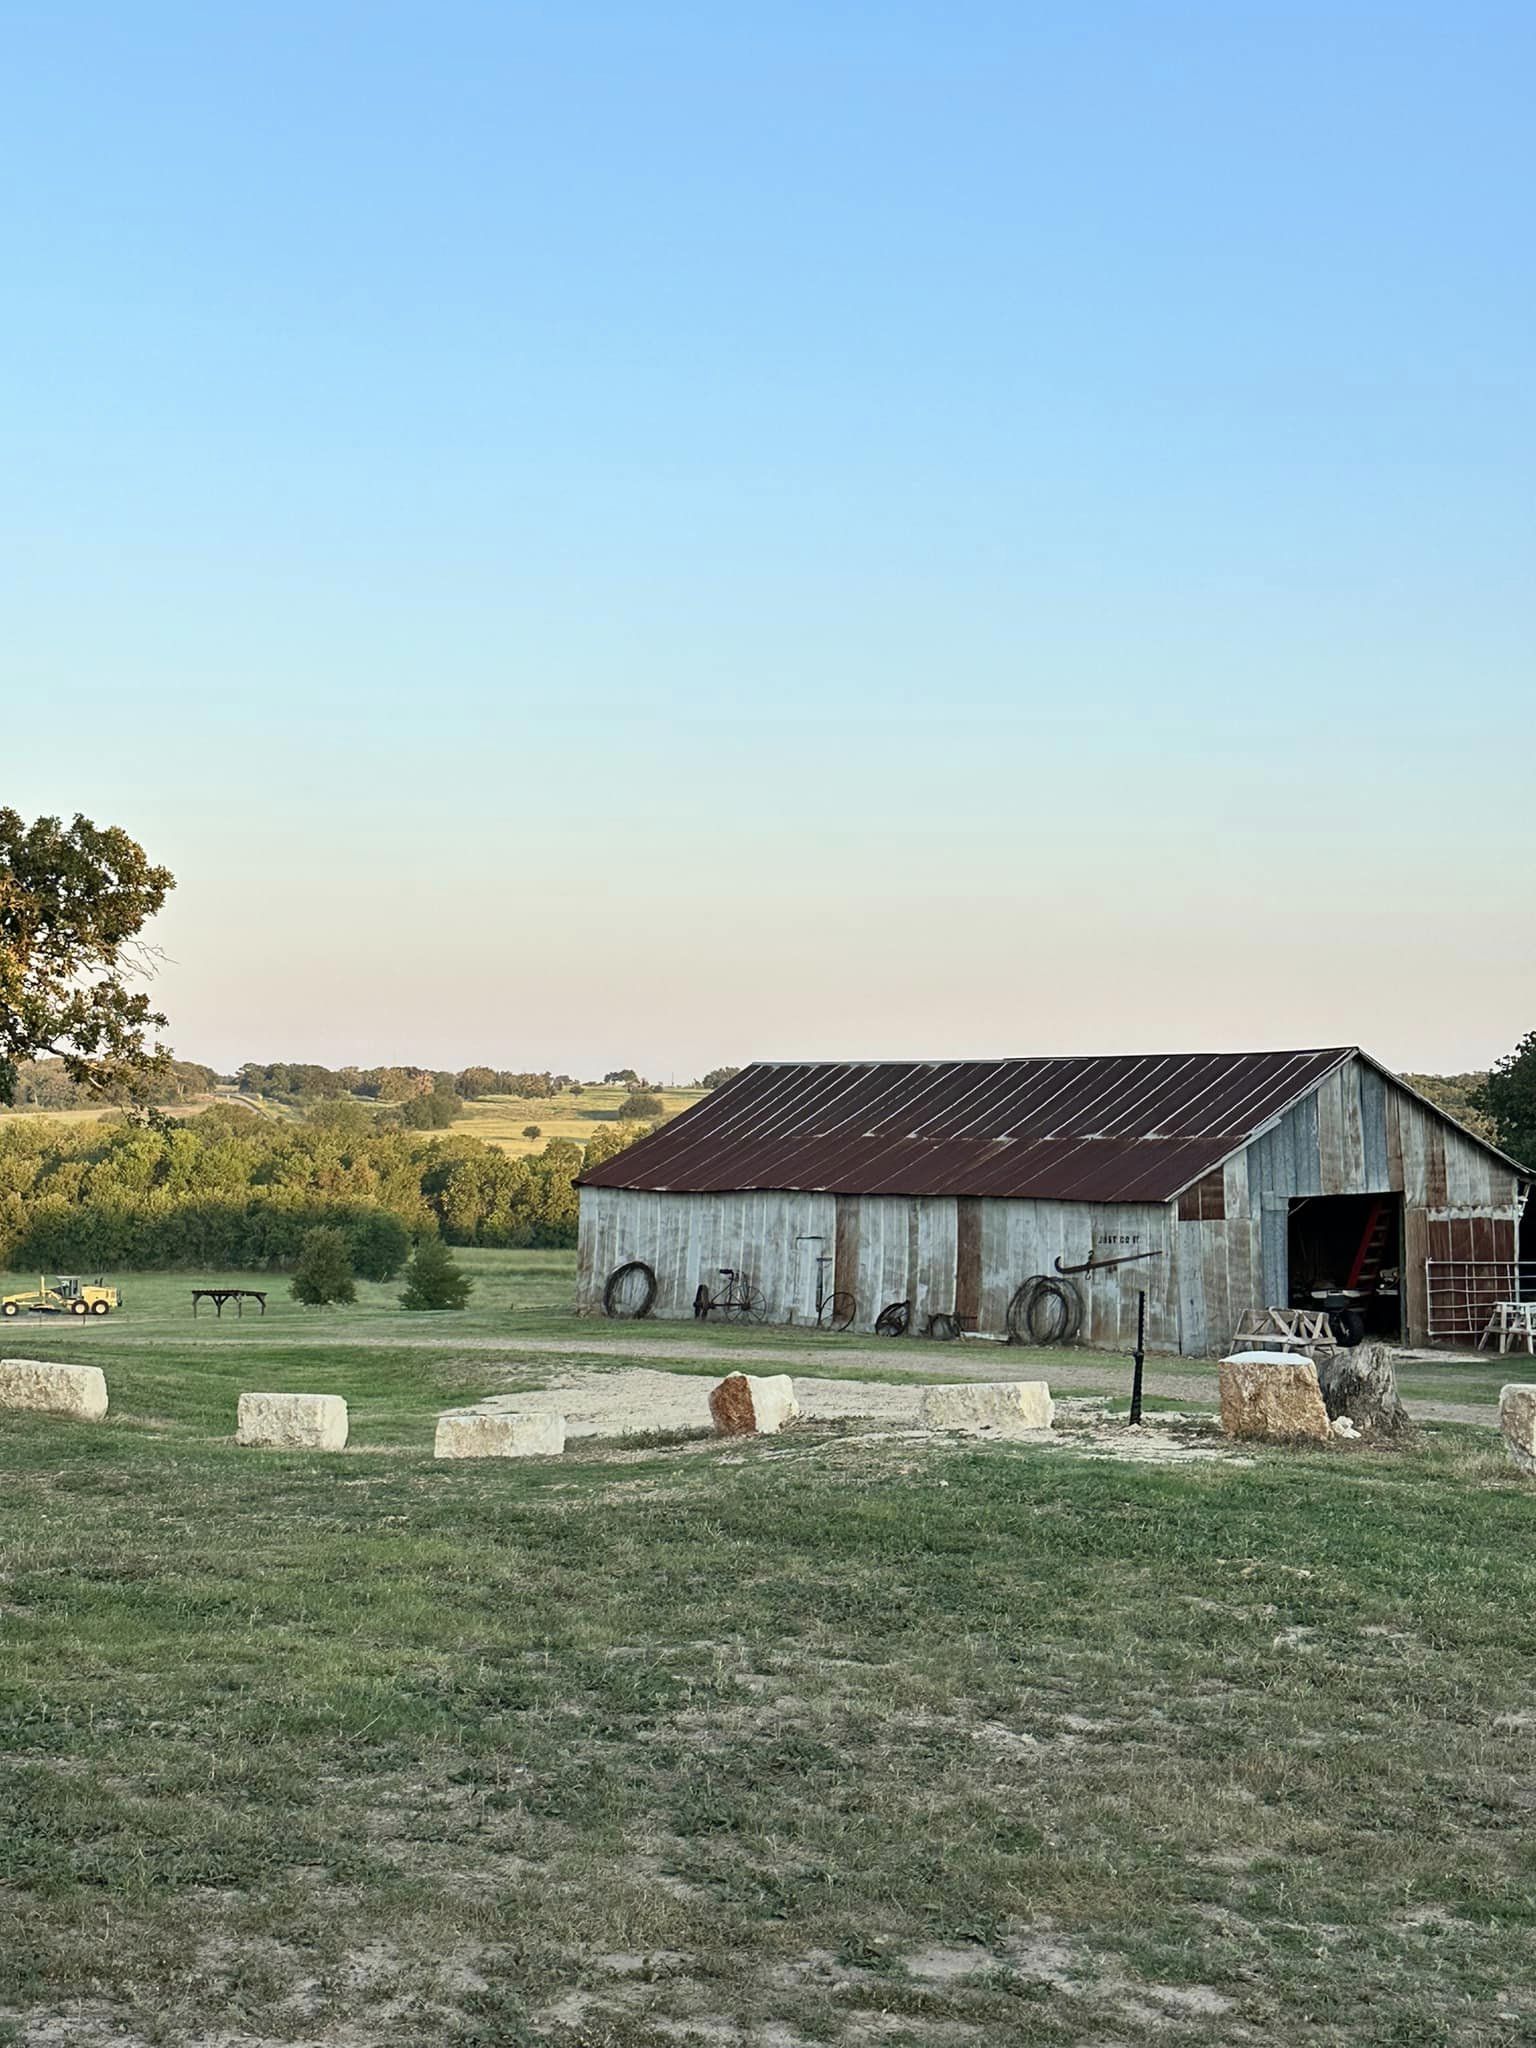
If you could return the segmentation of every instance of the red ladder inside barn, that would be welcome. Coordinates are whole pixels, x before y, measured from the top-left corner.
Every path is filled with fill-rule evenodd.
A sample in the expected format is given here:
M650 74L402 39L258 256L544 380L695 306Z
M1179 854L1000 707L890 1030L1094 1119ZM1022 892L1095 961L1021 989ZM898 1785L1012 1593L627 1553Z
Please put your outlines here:
M1375 1292L1382 1266L1386 1263L1394 1212L1389 1202L1378 1199L1373 1204L1346 1283L1346 1291Z

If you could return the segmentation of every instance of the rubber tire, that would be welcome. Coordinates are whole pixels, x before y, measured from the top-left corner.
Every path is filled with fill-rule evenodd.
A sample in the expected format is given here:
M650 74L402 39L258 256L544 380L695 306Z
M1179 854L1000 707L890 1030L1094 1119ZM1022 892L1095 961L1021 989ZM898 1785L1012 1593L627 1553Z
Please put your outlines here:
M1353 1348L1363 1341L1365 1334L1365 1321L1363 1315L1356 1309L1330 1310L1329 1322L1337 1343L1343 1348Z
M658 1281L654 1269L645 1261L630 1261L621 1265L610 1274L603 1291L603 1308L605 1316L614 1319L642 1319L649 1316L658 1292ZM633 1311L621 1311L615 1304L622 1284L633 1274L644 1275L646 1282L646 1292L641 1306Z
M104 1316L109 1313L110 1304L104 1301L99 1301L90 1305L93 1315Z
M693 1315L695 1320L706 1320L713 1304L708 1288L703 1282L699 1284L693 1302Z
M882 1310L874 1326L875 1335L893 1338L903 1337L909 1333L911 1318L911 1306L908 1300L889 1303Z
M818 1316L818 1327L836 1332L844 1332L850 1328L857 1315L857 1304L855 1296L847 1290L837 1290L824 1299L821 1311Z
M0 1314L7 1318L15 1318L20 1312L18 1303L7 1301L0 1308Z
M75 1302L70 1305L70 1312L78 1316L86 1316L89 1312L89 1305L84 1300Z

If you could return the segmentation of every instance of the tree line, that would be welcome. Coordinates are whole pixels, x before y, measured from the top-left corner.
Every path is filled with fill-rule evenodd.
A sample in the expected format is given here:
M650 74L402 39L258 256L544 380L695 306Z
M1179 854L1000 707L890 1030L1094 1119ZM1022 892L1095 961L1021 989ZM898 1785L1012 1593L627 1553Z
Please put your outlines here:
M391 1104L403 1104L430 1093L449 1094L467 1101L491 1094L544 1099L580 1086L569 1075L471 1066L457 1072L404 1065L363 1068L351 1064L335 1070L312 1062L246 1062L233 1077L243 1093L258 1094L293 1105L349 1096Z
M66 1127L39 1118L13 1117L0 1124L0 1262L14 1270L144 1268L272 1269L294 1265L306 1233L320 1226L341 1230L357 1274L386 1280L400 1270L414 1241L440 1235L451 1245L559 1248L575 1244L578 1206L574 1177L642 1134L632 1125L598 1128L584 1146L559 1138L519 1160L467 1135L436 1136L357 1120L276 1123L230 1103L182 1120L154 1115Z
M211 1091L218 1077L212 1068L196 1062L168 1059L162 1066L131 1078L105 1079L98 1083L74 1079L62 1058L21 1059L14 1065L13 1102L17 1109L45 1109L98 1108L139 1104L166 1106L184 1102Z

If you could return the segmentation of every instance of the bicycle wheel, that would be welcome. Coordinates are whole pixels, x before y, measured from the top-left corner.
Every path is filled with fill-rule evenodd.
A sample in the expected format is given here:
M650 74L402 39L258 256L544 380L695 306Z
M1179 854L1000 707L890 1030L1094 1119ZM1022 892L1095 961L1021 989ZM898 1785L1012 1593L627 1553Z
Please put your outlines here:
M910 1323L911 1312L910 1301L903 1300L890 1303L881 1311L874 1326L875 1334L887 1337L901 1337L907 1334Z
M764 1324L768 1313L766 1298L760 1290L740 1282L733 1288L731 1298L723 1310L727 1320L739 1323Z
M854 1295L846 1290L837 1290L824 1298L817 1320L820 1328L841 1332L847 1330L854 1321L857 1311L857 1304Z

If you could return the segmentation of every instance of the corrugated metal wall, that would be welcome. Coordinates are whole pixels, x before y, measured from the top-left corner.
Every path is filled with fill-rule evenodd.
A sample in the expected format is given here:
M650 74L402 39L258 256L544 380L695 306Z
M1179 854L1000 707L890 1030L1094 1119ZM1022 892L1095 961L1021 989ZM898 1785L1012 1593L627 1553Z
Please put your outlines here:
M1172 1211L1165 1205L1092 1205L1041 1201L798 1194L663 1194L589 1188L581 1190L578 1299L583 1309L598 1309L606 1276L628 1259L645 1259L658 1273L657 1317L689 1316L700 1280L715 1285L720 1267L734 1267L764 1292L773 1322L815 1322L816 1253L834 1254L826 1283L855 1294L858 1328L869 1329L887 1302L910 1299L916 1328L940 1311L974 1314L981 1331L1004 1332L1008 1302L1024 1278L1088 1259L1154 1251L1163 1255L1077 1279L1085 1298L1085 1340L1125 1349L1134 1343L1137 1287L1147 1288L1149 1341L1157 1348L1177 1349L1180 1316L1170 1256Z
M1219 1352L1244 1307L1288 1302L1288 1222L1290 1201L1295 1197L1396 1192L1403 1196L1405 1336L1416 1343L1428 1339L1424 1263L1427 1258L1513 1258L1518 1215L1516 1174L1488 1151L1367 1063L1351 1059L1223 1168L1220 1204L1207 1197L1200 1216L1191 1215L1196 1189L1179 1199L1179 1258L1184 1352L1196 1355Z
M936 1311L973 1313L982 1332L1003 1332L1009 1299L1024 1278L1088 1260L1155 1251L1163 1255L1077 1278L1086 1300L1084 1341L1122 1351L1134 1342L1137 1289L1148 1290L1148 1341L1154 1349L1220 1356L1244 1310L1288 1301L1288 1216L1294 1196L1402 1192L1407 1336L1426 1338L1425 1258L1513 1258L1517 1202L1515 1173L1370 1066L1351 1060L1266 1132L1172 1204L1087 1204L1045 1200L773 1193L665 1194L596 1188L582 1189L578 1305L598 1309L606 1275L628 1259L645 1259L659 1275L658 1317L688 1316L700 1280L716 1285L720 1267L735 1267L766 1295L770 1321L814 1323L817 1251L834 1255L826 1282L855 1294L858 1328L869 1329L885 1303L909 1298L917 1329Z

